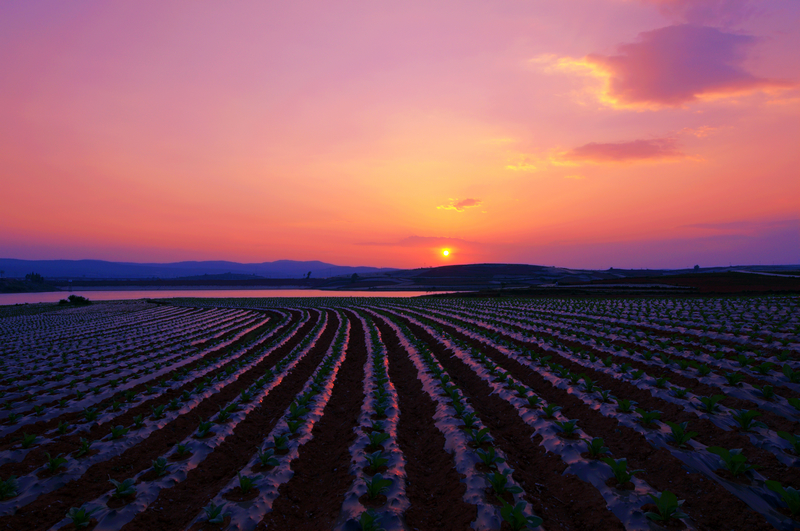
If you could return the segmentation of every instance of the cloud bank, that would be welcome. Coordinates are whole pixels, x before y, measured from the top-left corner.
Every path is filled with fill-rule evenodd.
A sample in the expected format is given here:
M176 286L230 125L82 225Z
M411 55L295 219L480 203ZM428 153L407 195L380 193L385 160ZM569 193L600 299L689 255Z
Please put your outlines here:
M600 163L671 159L684 157L683 153L677 148L675 140L670 138L660 138L662 139L641 140L613 143L590 143L574 148L561 156L565 160L580 162L591 162Z

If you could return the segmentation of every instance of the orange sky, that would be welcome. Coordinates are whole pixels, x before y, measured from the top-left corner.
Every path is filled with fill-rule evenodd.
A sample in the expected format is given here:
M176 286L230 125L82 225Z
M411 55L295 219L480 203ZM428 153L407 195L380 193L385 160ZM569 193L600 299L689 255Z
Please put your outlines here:
M19 0L0 5L0 258L91 258L140 262L223 259L250 263L281 259L318 260L340 264L403 267L474 262L516 262L573 267L677 267L800 262L800 4L794 0L586 0L486 2L199 2L186 3L28 2Z

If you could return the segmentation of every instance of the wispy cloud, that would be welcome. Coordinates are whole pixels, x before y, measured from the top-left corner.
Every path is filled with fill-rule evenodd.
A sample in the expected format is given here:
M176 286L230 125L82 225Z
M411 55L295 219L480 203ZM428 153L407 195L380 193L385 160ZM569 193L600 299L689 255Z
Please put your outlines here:
M565 57L541 56L533 60L550 72L559 71L581 75L594 79L596 83L586 89L604 104L617 108L654 109L680 106L691 102L751 93L759 91L776 92L793 86L789 82L758 77L746 71L743 65L749 50L758 40L752 36L725 32L717 28L688 24L679 24L641 33L637 41L618 46L618 54L608 56L592 54L580 59Z
M483 202L479 199L470 198L462 199L456 199L450 198L448 203L441 205L437 206L437 209L446 210L453 210L459 212L463 212L467 209L481 206Z
M640 140L612 143L589 143L575 148L562 155L563 160L579 162L592 162L596 163L675 159L686 157L677 147L676 142L673 138L659 138L661 139Z
M656 5L659 11L666 16L674 20L698 24L728 26L745 21L764 9L764 0L643 0L647 3Z

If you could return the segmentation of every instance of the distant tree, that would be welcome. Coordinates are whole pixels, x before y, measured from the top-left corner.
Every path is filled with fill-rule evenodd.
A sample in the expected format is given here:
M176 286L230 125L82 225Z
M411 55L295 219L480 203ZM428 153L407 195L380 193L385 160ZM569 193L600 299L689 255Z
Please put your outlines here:
M353 273L351 277L351 282L355 282L358 281L359 277L360 276L356 273Z
M36 283L40 283L44 282L44 277L38 273L33 272L25 275L25 280L28 281Z
M694 268L695 271L699 271L700 268L699 265L695 265Z
M309 271L306 276L306 279L310 279L310 277L312 273L312 272Z

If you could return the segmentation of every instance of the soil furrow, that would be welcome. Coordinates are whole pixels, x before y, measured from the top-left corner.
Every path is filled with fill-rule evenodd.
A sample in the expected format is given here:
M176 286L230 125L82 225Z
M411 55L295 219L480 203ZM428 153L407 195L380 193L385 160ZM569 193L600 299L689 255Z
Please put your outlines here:
M435 402L426 394L418 377L416 369L392 328L380 319L374 319L386 347L389 366L389 376L396 389L400 413L397 428L397 441L405 459L406 492L410 505L404 517L410 529L424 531L433 529L459 531L466 530L477 517L477 507L462 501L466 488L462 481L463 477L456 471L453 458L445 449L445 437L435 426L433 418L436 411Z
M131 477L149 467L152 460L167 453L176 444L193 433L197 428L201 419L209 418L218 412L220 406L228 403L259 378L280 359L291 351L315 325L320 317L317 313L284 344L259 364L240 376L237 380L206 399L194 408L191 415L180 416L152 434L145 440L116 457L104 462L93 465L79 479L71 481L59 489L41 496L31 503L19 509L15 515L0 517L0 528L23 531L33 529L46 529L62 519L70 507L79 507L87 501L95 499L110 489L109 478L119 481ZM148 529L159 529L158 525Z
M666 450L653 448L641 434L591 408L578 398L565 390L555 387L536 372L487 345L472 339L451 327L442 326L448 333L478 349L493 361L548 402L562 407L561 413L570 419L577 419L579 426L594 437L602 437L616 459L627 458L630 469L643 469L647 471L640 476L658 491L669 490L686 501L682 508L698 523L700 529L716 530L724 528L731 521L739 522L743 529L772 529L771 525L761 516L718 484L699 473L688 473L685 469L683 463Z
M491 387L470 368L423 328L403 318L404 323L419 338L424 341L453 379L464 391L470 403L485 426L489 428L497 446L505 453L508 465L514 469L512 476L525 490L536 514L545 520L543 526L550 530L563 529L625 529L619 519L606 509L606 502L594 487L575 478L561 475L567 466L558 456L548 453L539 444L541 436L535 435L534 429L523 421L514 407L494 393Z
M189 472L186 479L173 487L161 490L157 499L121 529L127 530L156 529L162 531L183 530L202 509L248 462L289 406L322 359L334 339L339 326L339 320L335 312L329 311L328 323L318 341L262 403L234 428L233 433L229 436L195 468Z
M313 531L332 528L340 512L344 497L353 479L349 472L350 455L349 448L357 436L355 431L365 395L363 391L364 366L367 360L365 333L361 322L353 315L349 315L351 325L350 336L346 356L339 370L330 399L323 411L321 418L313 427L311 440L300 448L298 457L291 465L294 475L290 481L279 488L280 495L275 501L271 510L260 523L257 529L294 530L304 530Z

